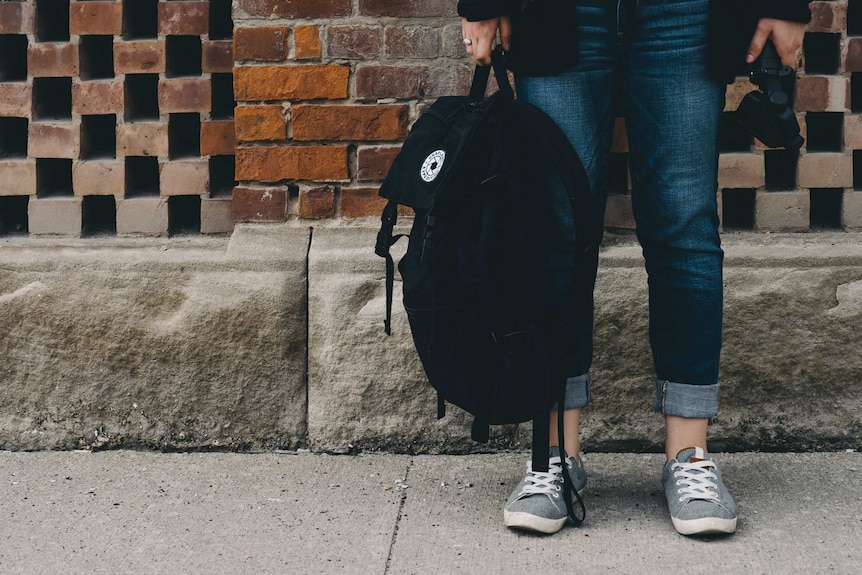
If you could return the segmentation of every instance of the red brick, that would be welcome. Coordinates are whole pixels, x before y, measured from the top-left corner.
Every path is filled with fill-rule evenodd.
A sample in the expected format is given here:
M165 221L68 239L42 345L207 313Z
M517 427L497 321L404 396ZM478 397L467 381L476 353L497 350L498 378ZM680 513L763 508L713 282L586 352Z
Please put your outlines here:
M288 27L261 27L259 28L236 28L234 32L234 55L237 60L253 60L276 61L283 60L287 57L288 49L287 36L288 38Z
M846 13L847 5L834 2L819 2L815 1L810 4L812 19L808 26L807 30L811 32L839 32L843 30L846 25Z
M368 16L420 17L450 17L454 15L454 9L452 0L360 0L359 5L360 14Z
M396 66L362 65L356 69L356 86L357 98L369 99L396 98L400 99L433 98L448 95L464 95L468 93L474 69L468 65L453 64L445 66L432 67L426 66Z
M236 179L243 181L274 182L285 180L335 181L348 179L348 150L346 146L319 146L238 147L237 158Z
M36 163L34 159L23 160L14 160L4 159L0 164L0 182L4 182L0 187L0 196L25 195L36 195L37 189Z
M211 105L211 84L209 78L175 78L159 80L158 88L159 110L164 113L191 112L209 112Z
M203 44L202 67L202 71L206 73L232 73L234 63L233 52L233 46L231 41L205 41Z
M26 3L16 2L0 2L0 34L29 34L34 32L34 3L30 2Z
M114 66L116 74L143 73L164 73L166 65L165 41L138 41L114 43Z
M324 219L334 217L335 207L334 200L335 196L333 188L327 186L310 189L301 189L299 195L298 204L299 217L305 219Z
M122 4L118 2L94 1L78 1L70 4L70 33L78 35L118 35L122 33Z
M366 217L379 217L388 201L378 196L378 188L370 188L358 188L352 189L342 188L340 196L340 212L342 217L350 219Z
M858 150L862 149L862 115L853 114L844 116L844 127L843 131L844 135L844 148L850 150Z
M159 33L165 35L198 35L202 36L208 34L209 28L209 6L208 2L173 1L175 2L159 2L158 11Z
M808 76L799 79L796 90L796 94L794 102L796 111L801 112L846 111L847 78L839 76Z
M422 26L386 26L384 33L384 40L386 51L386 56L390 58L401 58L430 59L437 58L440 53L440 34L437 28Z
M163 196L198 195L207 194L209 186L209 162L205 159L193 159L189 160L173 160L160 165L160 191Z
M324 106L295 106L292 111L293 129L293 139L300 141L327 140L342 141L349 140L382 141L400 140L406 137L409 119L409 111L407 106L398 105L382 106L350 106L346 105Z
M356 59L373 59L380 53L380 36L378 27L364 26L330 26L327 30L327 53L330 57Z
M124 88L122 79L79 82L73 82L72 89L72 109L75 114L88 115L121 114L124 109Z
M349 67L334 65L306 65L302 66L241 66L236 68L234 76L235 96L238 101L261 101L317 99L340 99L348 97Z
M30 117L32 106L32 86L24 82L8 83L4 83L0 82L0 116L19 117Z
M235 222L250 221L285 221L287 217L288 194L285 187L252 188L246 187L238 187L234 189L232 203L232 217Z
M224 121L210 121L201 123L201 134L200 153L205 156L214 155L235 155L236 141L234 123L231 119Z
M295 57L298 59L306 59L321 58L322 51L319 26L313 25L297 25L294 30Z
M36 77L72 77L79 75L78 45L66 43L31 43L28 48L28 67L30 75Z
M281 141L287 139L287 124L283 108L279 106L242 106L235 109L235 127L238 140L246 142L253 141Z
M358 150L358 172L357 179L360 181L379 181L384 179L388 173L395 158L402 149L399 147L363 147Z
M80 154L80 132L79 127L71 123L59 123L55 124L39 123L30 123L29 128L28 156L34 158L52 158L77 159Z
M290 19L317 18L327 18L352 15L352 0L239 0L238 4L240 9L250 16L257 17L269 17L273 16Z
M155 156L167 157L169 152L168 129L167 124L156 122L139 122L135 123L118 124L117 129L117 153L121 156Z
M99 160L77 161L73 163L73 188L75 196L112 195L124 196L125 184L125 169L124 162L112 159L113 160Z

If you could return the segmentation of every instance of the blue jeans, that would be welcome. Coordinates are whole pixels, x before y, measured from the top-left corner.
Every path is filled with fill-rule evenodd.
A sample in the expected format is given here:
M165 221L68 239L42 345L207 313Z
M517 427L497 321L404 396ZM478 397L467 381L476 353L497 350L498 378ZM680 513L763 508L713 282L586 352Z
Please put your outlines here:
M615 80L621 83L629 146L633 211L649 279L649 333L656 373L655 411L691 418L712 418L718 411L718 375L722 325L722 264L717 207L718 128L726 90L707 75L707 25L709 0L578 0L580 61L576 67L556 76L516 78L518 96L534 104L554 118L572 142L584 164L594 192L605 199L608 185L608 164L614 118ZM588 373L592 359L591 346L581 346L573 363L578 366L570 378L565 409L585 406L590 400ZM591 341L593 325L589 326L583 340Z

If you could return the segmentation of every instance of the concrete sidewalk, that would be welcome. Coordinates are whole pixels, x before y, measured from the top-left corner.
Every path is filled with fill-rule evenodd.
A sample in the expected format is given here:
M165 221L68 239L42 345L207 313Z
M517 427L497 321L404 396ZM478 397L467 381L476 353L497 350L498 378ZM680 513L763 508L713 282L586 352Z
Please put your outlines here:
M116 451L112 452L0 452L0 573L298 573L400 574L527 573L687 573L859 573L862 532L862 455L858 453L780 454L722 454L717 458L742 511L737 535L709 540L680 537L672 528L658 484L661 455L597 454L585 456L590 477L586 495L588 522L547 538L509 531L501 524L501 505L518 480L527 455L515 453L462 456L267 454L168 454Z

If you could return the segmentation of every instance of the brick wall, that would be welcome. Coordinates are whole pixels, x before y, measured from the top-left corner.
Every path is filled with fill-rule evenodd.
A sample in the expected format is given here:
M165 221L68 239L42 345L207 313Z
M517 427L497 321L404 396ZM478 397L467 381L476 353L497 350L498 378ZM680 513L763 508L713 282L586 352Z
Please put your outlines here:
M233 34L236 164L233 157L229 0L202 2L141 0L77 2L55 0L0 1L0 232L77 233L82 230L130 233L230 230L231 221L346 220L378 216L382 206L376 191L412 121L438 96L466 92L473 69L464 56L453 0L233 0ZM862 0L814 1L796 105L807 144L798 154L763 148L735 125L729 114L751 87L744 77L729 87L727 113L723 124L719 198L725 230L790 231L862 228ZM632 228L624 123L619 121L614 145L607 225L614 228ZM56 14L65 14L68 6L68 32Z
M234 183L233 74L231 0L202 2L142 0L71 1L67 0L1 0L0 5L0 233L58 234L76 236L83 234L158 235L189 232L223 232L231 230L230 198Z

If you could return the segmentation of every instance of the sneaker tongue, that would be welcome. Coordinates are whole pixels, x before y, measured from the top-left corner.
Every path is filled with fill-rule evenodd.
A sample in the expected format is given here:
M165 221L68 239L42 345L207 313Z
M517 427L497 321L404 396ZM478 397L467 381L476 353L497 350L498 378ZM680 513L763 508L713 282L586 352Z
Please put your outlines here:
M553 446L549 448L549 457L560 457L560 451L558 446Z
M700 447L690 447L679 452L676 459L681 462L696 463L708 459L707 455L704 449Z

